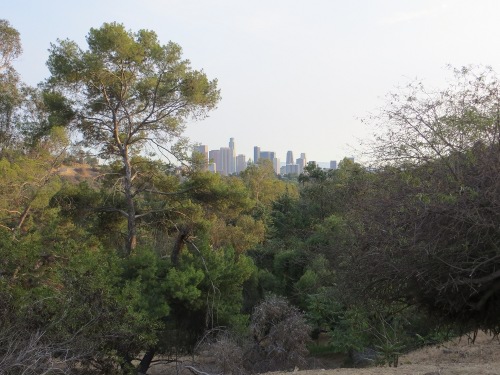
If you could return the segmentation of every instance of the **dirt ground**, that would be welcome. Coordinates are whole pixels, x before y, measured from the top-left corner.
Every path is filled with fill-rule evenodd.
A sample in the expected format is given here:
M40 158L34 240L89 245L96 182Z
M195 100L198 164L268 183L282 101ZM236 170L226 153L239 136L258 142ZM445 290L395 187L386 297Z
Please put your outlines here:
M293 372L283 372L267 373L266 375L374 375L478 375L500 375L500 341L496 338L480 332L474 344L465 336L437 346L423 348L400 357L398 368L384 367L354 368L337 368L342 362L342 358L321 358L313 359L316 370L301 370L296 368ZM190 363L186 361L182 363L173 364L166 366L155 366L147 373L153 375L188 375L192 373L183 368Z
M400 357L399 366L395 368L383 367L374 367L359 369L351 369L343 368L300 371L294 371L299 375L369 375L390 375L394 374L405 375L500 375L500 344L499 339L480 332L474 344L471 344L467 335L438 346L424 348ZM277 375L285 373L275 373L272 375Z

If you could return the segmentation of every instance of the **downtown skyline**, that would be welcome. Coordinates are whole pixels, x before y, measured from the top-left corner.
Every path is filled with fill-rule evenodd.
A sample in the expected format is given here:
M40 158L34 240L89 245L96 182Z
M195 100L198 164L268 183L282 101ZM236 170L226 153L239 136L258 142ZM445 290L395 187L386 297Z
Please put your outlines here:
M229 138L228 146L222 146L217 149L212 149L207 145L203 144L193 146L193 153L198 153L203 155L207 161L207 169L210 171L220 173L224 175L238 174L246 169L248 163L254 163L259 160L266 159L271 161L276 174L299 174L303 172L305 166L310 162L314 162L322 168L331 169L337 169L338 161L333 159L325 161L308 160L305 152L300 152L300 157L295 159L293 150L288 150L284 159L281 159L275 151L270 151L264 150L259 146L254 146L253 149L252 157L242 153L238 153L236 141L234 137ZM354 157L344 156L354 161Z
M448 64L457 68L470 64L488 65L500 72L500 52L491 46L491 41L500 37L496 18L500 11L500 2L491 0L424 0L416 2L403 2L395 0L347 2L318 0L314 4L293 0L238 2L223 0L215 2L167 1L146 0L140 3L124 0L74 2L70 5L60 0L46 1L20 0L3 3L2 14L21 34L23 53L14 63L22 81L34 86L48 78L49 74L46 64L50 44L68 38L85 47L85 37L91 28L98 28L105 22L121 22L130 30L148 29L155 31L163 45L173 40L183 48L183 57L189 59L193 68L204 70L209 78L217 78L222 98L217 108L203 121L188 120L185 134L192 142L208 144L213 148L227 143L226 133L237 140L239 153L251 156L254 145L276 152L282 160L286 160L286 151L306 152L309 159L319 161L338 160L350 154L361 160L363 149L360 140L371 139L374 129L361 121L386 103L386 95L419 78L431 88L442 87L450 76L445 68Z

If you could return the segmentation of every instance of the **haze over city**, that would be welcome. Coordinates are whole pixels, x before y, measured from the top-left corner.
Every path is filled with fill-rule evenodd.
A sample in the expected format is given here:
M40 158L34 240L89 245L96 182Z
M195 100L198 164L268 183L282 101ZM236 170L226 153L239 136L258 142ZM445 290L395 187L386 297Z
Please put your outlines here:
M431 86L441 86L447 76L445 65L485 64L500 71L500 54L493 44L500 36L497 20L500 4L496 0L460 1L431 1L405 2L393 0L335 1L320 0L309 2L291 0L245 2L224 0L210 1L141 1L88 1L82 2L18 0L2 3L2 15L20 32L24 51L15 64L22 80L33 86L50 75L44 64L48 56L47 48L58 39L72 39L85 48L85 37L91 27L99 27L105 22L120 22L133 31L143 28L156 31L162 44L172 40L182 46L185 58L189 59L195 69L203 69L209 78L217 78L222 96L220 104L205 120L188 124L186 134L194 143L207 144L211 149L227 145L228 139L233 136L239 144L237 152L251 157L255 145L274 151L283 159L288 150L307 154L308 159L326 162L349 156L359 157L359 139L368 138L371 131L359 121L382 105L384 95L411 80L421 78Z

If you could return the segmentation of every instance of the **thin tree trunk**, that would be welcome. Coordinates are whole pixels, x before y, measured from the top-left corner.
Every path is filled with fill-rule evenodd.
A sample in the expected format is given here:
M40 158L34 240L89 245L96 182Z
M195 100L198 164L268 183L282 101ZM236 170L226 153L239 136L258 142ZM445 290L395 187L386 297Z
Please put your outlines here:
M132 189L132 170L128 154L127 148L124 148L123 153L123 158L125 170L124 189L127 208L127 233L126 254L127 256L133 253L136 247L137 239L137 233L135 213L135 206L133 198Z
M18 220L17 230L20 230L22 227L28 215L31 208L31 202L24 210L20 217L19 222Z

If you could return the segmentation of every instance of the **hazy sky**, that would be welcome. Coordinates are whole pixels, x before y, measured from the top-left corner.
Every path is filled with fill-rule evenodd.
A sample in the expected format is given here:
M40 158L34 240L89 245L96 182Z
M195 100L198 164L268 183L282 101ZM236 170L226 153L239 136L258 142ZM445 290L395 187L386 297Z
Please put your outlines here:
M204 70L210 78L218 78L223 100L207 120L189 124L187 134L192 141L207 144L211 150L227 145L230 137L235 138L237 152L253 158L253 145L259 145L262 150L276 151L281 160L285 160L287 150L293 150L296 158L304 151L310 159L323 162L358 154L350 148L358 148L359 139L369 135L369 130L358 120L381 105L383 97L397 86L416 78L421 78L435 86L442 85L448 74L445 66L449 64L458 67L469 64L489 65L500 72L500 0L308 0L196 0L85 0L1 0L0 18L7 19L21 34L24 52L15 65L24 81L33 85L48 77L46 65L49 45L59 39L73 39L85 48L85 37L91 27L99 27L105 22L120 22L133 32L143 28L155 30L164 45L170 40L182 45L185 58L190 59L194 68Z

